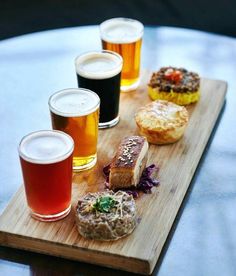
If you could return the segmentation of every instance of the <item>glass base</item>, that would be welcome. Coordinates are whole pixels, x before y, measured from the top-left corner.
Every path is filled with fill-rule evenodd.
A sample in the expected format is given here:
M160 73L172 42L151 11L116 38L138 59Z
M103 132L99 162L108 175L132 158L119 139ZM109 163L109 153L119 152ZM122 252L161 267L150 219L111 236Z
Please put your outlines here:
M108 128L110 128L116 125L117 123L118 125L119 120L119 116L116 117L116 118L108 122L100 123L99 124L99 129Z
M73 157L73 171L81 171L86 170L91 168L96 164L97 160L97 154L87 157Z
M42 215L31 211L31 216L36 219L41 221L48 222L56 221L61 219L65 217L69 214L71 209L71 204L67 209L59 213L51 215Z
M120 87L121 92L127 92L132 91L136 89L137 89L138 85L139 86L140 81L139 79L133 83L129 85L121 85L121 89Z

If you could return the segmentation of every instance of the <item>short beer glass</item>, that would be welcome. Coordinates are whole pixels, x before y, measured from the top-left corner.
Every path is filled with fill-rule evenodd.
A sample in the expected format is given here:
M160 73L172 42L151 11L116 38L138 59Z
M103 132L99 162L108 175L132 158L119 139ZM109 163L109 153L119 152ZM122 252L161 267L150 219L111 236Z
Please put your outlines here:
M38 220L47 221L55 221L64 217L70 212L71 206L72 167L72 155L74 147L73 139L68 135L60 131L46 130L34 132L24 137L21 141L18 149L24 182L27 201L29 207L31 211L31 215Z
M107 20L100 24L100 33L102 44L103 49L112 51L116 52L122 56L123 60L123 65L121 77L121 91L128 91L133 90L137 88L139 84L140 66L142 40L144 27L142 23L136 20L125 18L113 18L108 20Z
M49 105L53 129L60 130L70 135L74 141L73 164L73 169L79 171L91 168L96 164L97 158L98 123L99 117L99 112L100 100L97 94L88 89L76 88L62 90L53 94L49 100Z
M85 53L79 56L75 60L75 64L78 82L78 86L90 89L96 93L97 93L100 98L101 102L100 109L99 128L106 128L114 126L119 122L119 111L120 89L120 82L122 65L123 61L121 56L116 53L109 51L90 51L92 52Z

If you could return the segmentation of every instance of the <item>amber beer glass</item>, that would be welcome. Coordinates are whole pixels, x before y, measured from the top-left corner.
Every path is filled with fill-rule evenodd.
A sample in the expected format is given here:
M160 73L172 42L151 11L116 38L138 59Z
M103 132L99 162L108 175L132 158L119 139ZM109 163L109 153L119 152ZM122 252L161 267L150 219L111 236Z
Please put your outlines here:
M80 89L73 88L59 91L52 95L49 100L49 105L53 129L60 130L70 135L74 141L73 164L73 169L79 171L91 168L96 164L97 158L97 148L98 130L99 112L100 100L97 94L88 89L78 88Z
M100 34L102 42L102 47L106 50L110 50L116 52L122 56L123 60L123 65L121 77L121 91L128 91L133 90L137 88L139 84L140 64L142 39L144 27L142 23L136 20L125 18L114 18L105 21L100 24Z
M73 139L68 135L60 131L47 130L34 132L24 137L21 141L18 149L19 153L23 176L27 201L33 217L39 220L46 221L54 221L63 218L70 212L71 206L72 167L72 156L74 145Z

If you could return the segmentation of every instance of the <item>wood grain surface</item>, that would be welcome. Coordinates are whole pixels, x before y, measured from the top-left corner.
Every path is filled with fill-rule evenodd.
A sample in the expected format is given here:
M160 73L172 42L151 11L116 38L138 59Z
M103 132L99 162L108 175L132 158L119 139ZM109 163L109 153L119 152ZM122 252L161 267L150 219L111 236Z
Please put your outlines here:
M138 107L150 102L147 92L146 85L150 77L150 72L143 72L140 87L137 91L121 94L120 114L121 119L119 124L113 128L99 131L98 161L96 166L92 169L81 173L73 174L73 207L71 213L63 220L56 222L39 222L30 217L29 212L27 208L23 185L18 191L0 217L0 244L8 246L57 256L143 274L150 274L153 270L177 213L214 126L223 104L228 84L222 81L201 79L201 99L197 104L189 106L190 119L184 137L175 144L162 146L150 145L148 164L155 163L160 167L159 177L161 185L153 190L152 194L143 194L136 201L140 223L131 235L114 242L103 242L84 239L78 234L75 223L75 206L79 197L88 192L93 192L104 189L104 179L102 173L103 166L109 163L115 152L120 141L124 136L138 134L134 118L134 114Z

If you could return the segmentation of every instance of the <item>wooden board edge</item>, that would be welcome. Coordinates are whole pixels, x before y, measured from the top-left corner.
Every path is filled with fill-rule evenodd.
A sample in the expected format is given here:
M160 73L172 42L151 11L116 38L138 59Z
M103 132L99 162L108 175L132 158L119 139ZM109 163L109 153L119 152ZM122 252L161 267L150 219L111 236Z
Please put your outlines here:
M149 251L151 253L146 260L130 257L104 253L99 251L89 251L83 248L69 247L72 253L68 252L65 254L58 253L62 250L65 252L68 247L61 244L54 243L33 238L25 237L2 231L0 226L0 244L4 246L21 249L53 256L60 257L77 261L80 261L98 265L104 266L115 269L119 269L135 273L139 273L141 274L148 275L152 273L156 265L158 259L165 244L176 216L183 201L189 186L188 186L185 192L182 197L179 205L175 212L173 221L170 224L168 231L166 232L163 244L158 248L156 247ZM215 118L205 144L201 155L192 174L191 173L190 182L191 183L193 176L198 166L205 148L213 131L222 109L224 105L224 99L226 95L228 86L227 82L220 80L215 80L223 86L221 97L221 103L218 107ZM0 221L6 211L11 204L13 204L15 200L22 191L20 191L24 188L22 184L17 191L12 197L0 216ZM49 246L53 253L49 253L45 248L49 249ZM32 247L31 241L34 240L35 244L37 244ZM87 257L89 254L90 258L83 257L84 253ZM100 254L100 259L95 258ZM20 244L16 246L16 242Z
M16 192L14 193L13 194L10 198L7 204L4 208L0 214L0 222L1 222L1 218L4 217L5 213L7 212L8 208L10 208L10 204L11 206L16 200L17 199L19 195L21 195L23 189L23 193L24 191L24 184L21 184L18 188ZM0 227L0 232L1 230L1 229ZM1 224L0 225L1 226Z
M221 83L225 85L225 88L223 93L226 94L228 85L228 82L224 80L218 79L213 79L206 77L201 77L200 79L207 81L212 81Z
M167 230L166 233L163 244L158 248L158 246L155 247L154 250L150 250L151 254L150 254L148 259L150 264L150 274L152 273L155 268L156 265L163 248L166 242L171 231L172 225L173 227L174 222L183 202L187 192L190 186L195 173L196 173L199 163L202 157L203 153L212 134L215 127L215 125L219 117L224 106L225 98L227 91L227 89L228 85L226 81L216 80L223 83L221 84L224 84L224 90L222 93L221 103L217 111L217 116L215 116L215 119L212 125L212 127L203 149L203 151L194 169L191 174L190 179L190 183L187 188L181 199L180 203L174 215L174 219L168 228L168 232Z
M130 257L112 254L94 250L88 250L84 248L72 247L74 246L69 247L66 245L48 241L40 240L33 238L28 237L26 238L20 235L13 234L2 231L0 231L0 245L12 248L24 250L52 256L57 257L63 258L75 261L79 261L92 264L110 268L114 269L118 269L130 272L137 273L144 275L148 275L152 273L151 272L150 262L146 260ZM34 241L32 244L32 240Z

